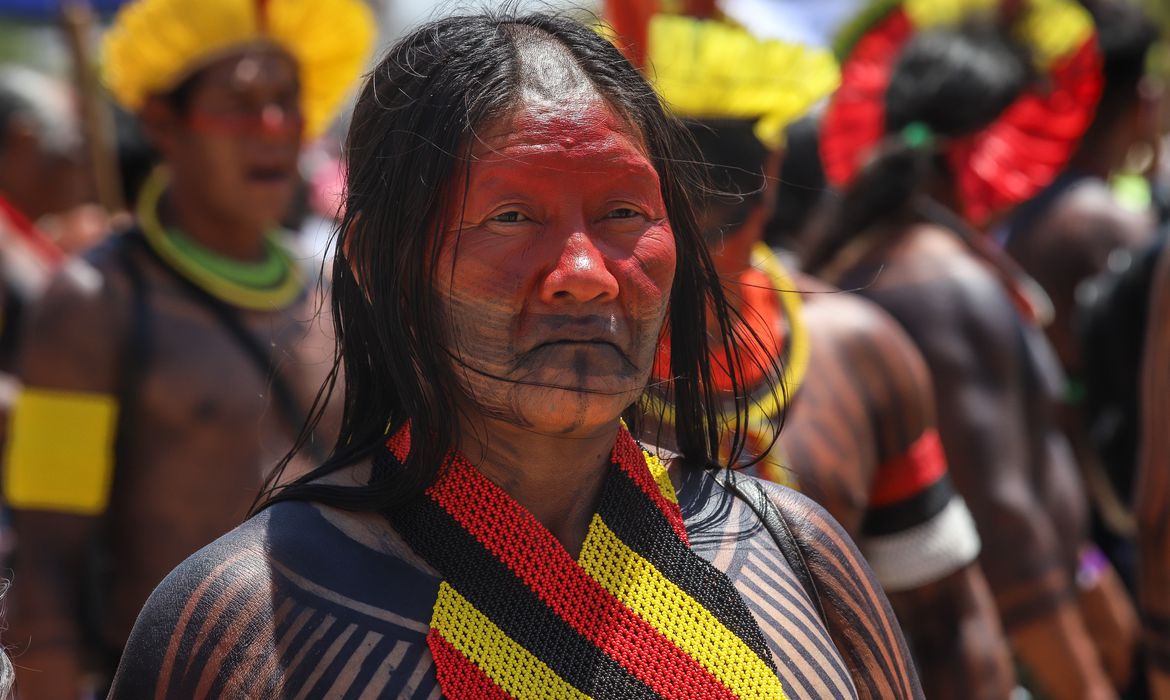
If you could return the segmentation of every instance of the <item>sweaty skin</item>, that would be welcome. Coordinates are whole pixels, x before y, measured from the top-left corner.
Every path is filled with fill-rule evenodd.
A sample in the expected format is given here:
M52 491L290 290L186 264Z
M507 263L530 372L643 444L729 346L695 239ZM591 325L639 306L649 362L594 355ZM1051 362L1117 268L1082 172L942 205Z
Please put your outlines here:
M878 244L836 282L877 302L900 323L925 357L934 385L941 437L956 486L973 513L983 544L981 562L996 600L1003 625L1019 658L1037 684L1053 698L1106 698L1114 696L1077 606L1071 577L1087 530L1084 494L1053 417L1054 390L1045 378L1056 359L1044 355L1043 339L1024 324L1001 282L951 231L920 223Z
M1144 355L1143 377L1142 436L1140 471L1137 488L1138 538L1140 549L1139 590L1144 622L1147 659L1153 700L1170 700L1170 561L1170 433L1165 429L1170 422L1170 303L1170 255L1163 254L1154 286L1149 319L1149 334Z
M596 420L588 413L627 406L641 393L665 313L675 262L674 244L656 171L615 114L595 97L572 110L545 101L537 92L518 113L480 138L469 165L462 222L448 234L438 281L454 338L447 350L456 360L467 391L479 405L502 418L537 429L549 413L571 417L572 422L559 428L567 432Z
M511 115L481 133L472 151L456 221L445 233L435 284L450 331L448 348L460 386L460 448L479 469L500 483L543 522L573 552L581 545L603 472L595 468L606 460L617 432L614 418L637 399L647 381L674 274L675 248L656 171L625 125L576 70L563 67L558 56L544 72L525 75L521 101ZM561 464L560 471L524 474L521 466L548 449L547 462ZM570 452L580 460L564 460Z
M184 563L154 593L136 627L109 697L119 700L155 697L295 697L435 699L441 697L426 637L440 576L406 547L381 516L347 513L303 503L284 503L272 507ZM812 601L753 513L701 471L673 475L693 549L730 577L756 619L774 656L785 692L792 698L921 698L894 616L847 535L815 504L784 488L768 485L769 495L787 516L816 585L820 601ZM828 622L821 622L818 604L823 608Z

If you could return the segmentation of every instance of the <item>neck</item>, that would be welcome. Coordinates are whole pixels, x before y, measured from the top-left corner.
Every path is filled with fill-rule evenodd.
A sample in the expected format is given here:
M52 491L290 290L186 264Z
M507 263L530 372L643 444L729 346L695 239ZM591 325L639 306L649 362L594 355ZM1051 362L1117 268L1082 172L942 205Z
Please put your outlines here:
M202 246L220 255L244 261L262 260L265 251L264 240L267 228L258 222L248 222L219 214L199 200L193 188L184 187L181 180L175 179L169 189L160 212L160 217L164 222L175 225L187 236Z
M530 512L575 556L582 545L603 484L618 428L618 421L584 435L576 434L572 437L544 435L494 418L484 418L471 421L465 415L460 421L458 449L475 467Z

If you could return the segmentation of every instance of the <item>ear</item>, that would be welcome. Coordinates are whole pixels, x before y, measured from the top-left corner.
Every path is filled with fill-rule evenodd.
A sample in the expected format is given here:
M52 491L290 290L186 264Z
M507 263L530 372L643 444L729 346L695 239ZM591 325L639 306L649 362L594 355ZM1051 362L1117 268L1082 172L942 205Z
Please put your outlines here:
M149 97L138 114L143 131L148 141L158 152L165 161L173 152L179 131L182 127L182 117L171 104L158 97Z

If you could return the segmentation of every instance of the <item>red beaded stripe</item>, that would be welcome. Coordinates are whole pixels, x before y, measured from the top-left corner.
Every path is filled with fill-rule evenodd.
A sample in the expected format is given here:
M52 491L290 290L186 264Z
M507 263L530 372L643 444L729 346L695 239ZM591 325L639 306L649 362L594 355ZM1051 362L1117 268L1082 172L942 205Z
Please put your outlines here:
M539 598L578 632L664 698L690 700L694 698L735 700L735 695L694 659L672 643L655 628L627 608L580 568L563 547L533 516L467 463L460 458L450 464L445 477L428 491L429 495L446 510L489 551L513 571ZM618 456L624 464L630 451L624 450Z
M510 696L500 688L477 666L465 657L441 634L432 628L427 636L427 641L436 665L436 675L445 695L453 700L472 698L479 700L512 700Z
M620 467L641 489L652 502L663 512L675 533L683 543L689 546L689 542L679 505L670 501L664 497L650 472L645 466L645 459L641 449L629 433L623 429L619 433L614 452Z

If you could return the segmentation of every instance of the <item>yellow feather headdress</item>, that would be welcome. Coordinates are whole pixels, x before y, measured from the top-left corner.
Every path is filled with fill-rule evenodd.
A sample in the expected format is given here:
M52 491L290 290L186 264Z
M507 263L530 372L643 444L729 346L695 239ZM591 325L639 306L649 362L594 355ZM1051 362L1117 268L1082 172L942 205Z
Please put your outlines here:
M122 7L105 37L102 52L103 79L117 101L130 112L140 110L149 95L167 92L197 69L235 49L259 42L269 42L286 50L299 64L306 135L317 136L326 128L362 70L375 38L375 21L370 9L359 0L150 0L136 0Z
M647 75L674 112L681 117L756 119L756 134L764 144L772 148L781 146L784 128L801 117L836 89L841 80L838 65L832 53L827 50L774 40L761 40L735 25L719 21L703 20L677 15L659 14L650 21L648 36Z

